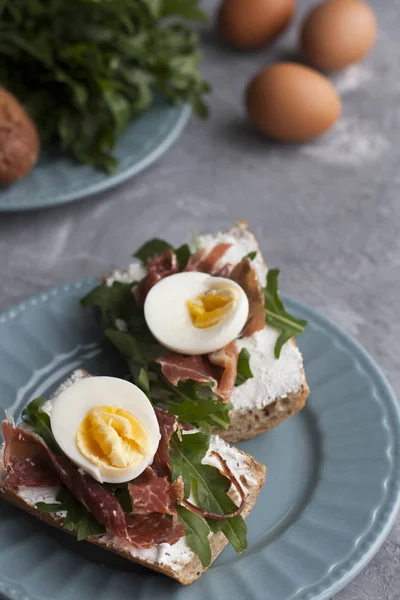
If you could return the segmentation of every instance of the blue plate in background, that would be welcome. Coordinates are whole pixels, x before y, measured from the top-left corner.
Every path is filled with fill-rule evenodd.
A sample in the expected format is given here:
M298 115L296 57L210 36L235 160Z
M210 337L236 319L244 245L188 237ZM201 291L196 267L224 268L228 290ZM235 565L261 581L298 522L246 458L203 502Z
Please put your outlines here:
M60 153L43 152L37 165L27 177L5 188L0 188L0 212L22 211L50 207L81 199L114 187L140 172L160 157L179 136L187 122L191 113L190 105L175 107L162 98L158 98L149 110L132 122L123 135L119 138L115 151L119 164L118 170L110 175L86 165L76 163Z
M238 446L269 466L266 483L249 518L249 550L239 557L228 547L198 582L186 587L84 542L77 543L71 536L47 526L4 502L0 502L0 590L8 600L132 600L244 600L320 600L329 598L356 575L378 549L393 523L400 499L400 421L398 404L386 380L376 364L354 340L315 311L287 298L288 309L310 321L306 331L299 339L311 393L305 409L279 427ZM100 335L91 313L80 308L78 299L97 283L95 279L65 285L34 297L0 315L0 410L8 409L17 419L24 405L35 396L50 393L74 368L83 367L95 374L110 374L113 368L100 346Z

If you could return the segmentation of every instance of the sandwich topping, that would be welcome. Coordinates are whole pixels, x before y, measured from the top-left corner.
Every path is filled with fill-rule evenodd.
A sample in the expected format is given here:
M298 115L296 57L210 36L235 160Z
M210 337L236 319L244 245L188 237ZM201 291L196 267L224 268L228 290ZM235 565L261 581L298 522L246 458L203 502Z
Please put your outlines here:
M229 428L230 401L235 386L244 385L252 376L250 352L244 348L239 352L236 343L238 339L252 337L269 326L279 331L275 349L275 358L279 358L282 346L292 337L303 332L306 322L291 315L285 309L277 289L279 270L269 270L265 289L261 287L257 250L252 250L240 259L233 243L210 243L212 236L207 237L206 247L201 247L198 239L194 239L195 253L187 243L175 249L167 242L157 239L146 242L134 255L142 263L146 273L140 280L128 283L113 280L92 290L82 301L83 306L96 306L101 310L103 327L106 337L126 357L131 374L153 403L198 426L203 423L220 428Z
M148 398L139 388L124 380L111 377L86 377L60 393L54 400L51 413L51 429L57 444L69 459L87 472L100 483L123 483L139 476L152 461L157 450L160 438L159 425L153 408ZM111 400L114 404L105 404Z
M203 355L222 348L237 338L248 320L249 304L244 290L236 283L227 279L196 272L184 272L165 278L154 286L147 295L144 307L144 317L150 331L162 347L184 355Z
M193 549L206 567L211 559L209 549L209 534L213 529L212 521L231 522L226 534L238 551L243 551L246 545L245 526L240 514L244 506L245 495L241 485L220 455L209 449L210 433L204 430L195 430L191 424L182 424L169 412L153 408L142 391L127 381L112 378L86 376L61 391L51 403L50 415L42 409L45 398L34 399L23 412L23 424L17 427L9 418L2 423L2 430L5 443L3 461L6 472L5 487L15 492L20 488L55 486L59 489L54 504L36 503L37 510L59 515L66 529L76 532L78 539L107 534L123 540L139 550L166 543L173 545L187 534L187 527L197 526L205 533L200 550L195 543ZM218 458L219 468L202 463L207 453ZM238 506L232 501L228 492L231 487L238 493ZM137 469L128 476L125 463L131 460ZM98 404L105 396L112 397L116 405ZM114 479L108 474L120 468L125 474ZM100 479L102 464L106 465L107 482ZM147 411L152 414L156 427L155 432ZM135 408L133 398L141 400ZM154 439L156 447L148 453ZM134 413L127 410L128 404Z

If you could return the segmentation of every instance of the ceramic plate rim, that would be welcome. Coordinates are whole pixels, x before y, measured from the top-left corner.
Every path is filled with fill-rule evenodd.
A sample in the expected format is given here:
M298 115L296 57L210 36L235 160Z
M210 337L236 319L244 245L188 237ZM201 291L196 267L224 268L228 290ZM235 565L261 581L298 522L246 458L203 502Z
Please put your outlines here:
M85 199L89 197L106 191L118 186L147 168L163 155L183 131L191 115L192 111L191 105L185 104L176 107L177 115L172 127L161 143L152 150L145 156L129 167L94 184L90 185L84 189L80 189L58 195L55 200L33 201L35 202L24 201L17 204L7 204L3 202L0 195L0 213L9 213L26 212L55 207Z
M398 448L400 437L396 437L398 450L394 452L391 464L390 475L392 487L386 494L384 503L385 509L379 520L375 521L365 534L365 538L362 542L341 565L338 573L329 573L318 583L312 584L307 588L300 589L295 596L302 600L325 600L340 590L359 573L379 549L388 534L400 507L400 453ZM309 306L290 297L282 295L285 301L304 315L335 335L355 350L365 363L370 367L384 391L383 397L385 406L390 409L394 419L389 420L392 433L400 435L400 409L397 398L388 380L375 360L361 345L356 339L326 317ZM22 301L12 306L0 313L0 325L13 319L21 312L26 310L27 305L35 305L39 302L45 303L48 299L63 294L92 286L100 282L97 276L60 285L41 292ZM28 595L20 586L18 590L12 589L6 581L0 579L0 590L8 599L29 600L35 597ZM370 540L371 534L374 539Z

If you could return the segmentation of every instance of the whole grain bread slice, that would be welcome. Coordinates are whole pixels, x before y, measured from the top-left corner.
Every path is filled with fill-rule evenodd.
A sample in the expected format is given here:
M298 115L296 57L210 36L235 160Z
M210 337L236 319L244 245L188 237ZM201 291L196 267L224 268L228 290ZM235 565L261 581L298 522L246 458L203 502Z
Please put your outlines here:
M87 541L123 557L132 562L143 566L168 576L185 585L192 583L200 577L207 569L202 566L198 557L194 554L190 561L178 568L151 560L132 555L129 551L128 546L122 547L115 538L104 537L87 538ZM10 503L45 522L50 525L74 535L76 533L63 530L63 517L56 514L42 512L38 510L15 492L0 485L1 497ZM252 456L238 450L248 463L249 476L257 482L248 487L245 506L241 516L247 517L252 509L265 480L266 470L265 466L255 460ZM213 562L229 542L221 531L211 535L210 542Z
M192 583L207 569L202 566L198 557L193 553L189 561L182 565L161 563L156 559L151 559L132 554L130 547L127 543L121 543L121 540L106 535L104 536L87 538L87 541L121 556L134 563L141 565L168 576L185 585ZM266 467L248 454L235 448L235 454L237 458L241 457L245 472L240 475L239 479L245 491L246 499L242 516L247 517L252 509L264 483L266 474ZM60 514L53 514L40 511L22 495L16 490L10 490L4 484L6 473L1 463L0 470L0 492L3 499L52 526L66 531L63 527L64 517ZM211 534L210 541L212 556L211 564L229 542L221 532ZM62 391L81 378L90 376L89 372L78 369L57 389L53 397L57 396ZM67 531L67 532L75 536L74 532Z
M216 433L225 440L232 443L251 438L281 424L284 420L292 416L304 407L309 394L309 390L300 352L297 347L295 338L287 342L276 364L285 365L283 356L288 349L299 356L297 370L296 385L288 385L286 389L281 386L279 393L270 397L266 392L264 398L262 390L255 393L250 391L251 385L247 382L238 388L234 389L232 396L233 409L230 413L231 423L228 430L222 430L214 429ZM265 286L265 281L268 269L255 235L250 231L246 220L241 220L231 230L208 235L200 235L199 240L200 246L210 248L219 243L231 243L232 247L228 250L223 260L234 264L249 253L253 254L252 266L255 270L261 286ZM132 282L141 278L145 272L141 264L133 262L127 269L117 270L102 279L105 285L110 285L115 281ZM268 377L268 371L272 365L273 347L267 349L271 357L265 359L265 367L254 373L254 377ZM282 379L285 374L284 365L275 379ZM237 402L239 395L247 397L246 407L242 402ZM252 358L250 354L250 366L252 366Z

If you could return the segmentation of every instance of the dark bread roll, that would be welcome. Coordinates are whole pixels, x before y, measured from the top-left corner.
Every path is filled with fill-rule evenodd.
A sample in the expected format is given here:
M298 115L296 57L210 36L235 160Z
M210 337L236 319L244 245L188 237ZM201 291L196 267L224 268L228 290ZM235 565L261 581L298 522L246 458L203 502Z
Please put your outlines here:
M28 174L36 163L40 149L40 140L36 127L22 106L15 97L2 87L0 87L0 184L8 184L22 178Z

